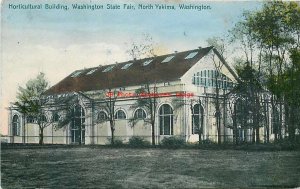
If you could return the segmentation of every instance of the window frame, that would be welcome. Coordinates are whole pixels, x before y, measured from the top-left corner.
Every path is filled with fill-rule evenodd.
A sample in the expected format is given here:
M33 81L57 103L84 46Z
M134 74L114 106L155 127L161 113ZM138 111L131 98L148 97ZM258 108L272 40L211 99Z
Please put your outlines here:
M162 104L159 109L158 112L159 120L159 134L163 136L170 136L174 135L174 111L172 107L168 104ZM166 112L165 113L165 108L167 107L171 109L170 113ZM164 125L168 122L169 122L168 125ZM165 129L168 128L168 130Z
M167 63L171 61L175 56L176 55L169 55L171 56L167 56L161 63Z
M102 110L98 112L97 116L97 120L101 120L106 121L108 120L108 116L106 112L103 110ZM106 117L104 119L100 118L100 114L105 115L104 117Z
M126 120L127 118L125 111L122 109L120 109L116 111L114 115L115 120ZM120 116L119 113L119 112L123 112L124 116L125 117L118 117Z
M16 114L12 117L12 135L15 136L20 136L20 125L21 127L20 120L20 116Z
M198 51L194 51L196 52L190 52L185 58L186 60L194 58L198 53Z
M137 108L134 112L134 119L141 120L146 119L147 118L147 114L145 110L141 108ZM142 111L142 117L137 116L135 115L140 115L136 112L141 111Z
M125 64L121 69L123 70L127 70L131 65L132 67L133 63L129 63Z

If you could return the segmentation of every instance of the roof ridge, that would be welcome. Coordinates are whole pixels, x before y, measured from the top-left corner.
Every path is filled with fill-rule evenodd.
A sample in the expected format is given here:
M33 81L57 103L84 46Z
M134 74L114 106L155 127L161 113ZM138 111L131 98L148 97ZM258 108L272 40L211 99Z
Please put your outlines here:
M153 58L157 58L165 56L175 55L176 54L185 53L197 50L199 51L200 50L211 48L213 48L213 46L207 46L209 47L205 47L200 49L200 48L189 50L182 51L174 53L170 53L166 54L153 57L149 57L140 59L138 59L134 61L134 59L130 59L130 60L118 63L107 64L105 65L101 65L101 68L105 68L109 66L121 64L126 64L131 62L135 63L136 61L140 61L147 60ZM79 69L72 72L81 71L90 70L95 69L100 67L98 66L94 67L92 67L81 69Z

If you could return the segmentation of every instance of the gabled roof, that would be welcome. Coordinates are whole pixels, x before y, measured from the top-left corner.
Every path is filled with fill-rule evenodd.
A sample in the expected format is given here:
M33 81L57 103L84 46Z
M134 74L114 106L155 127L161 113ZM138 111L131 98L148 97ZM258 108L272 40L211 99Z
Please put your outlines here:
M101 90L105 89L140 85L149 83L173 81L178 79L203 57L208 54L213 47L208 47L206 48L196 49L192 50L148 58L137 60L133 60L121 63L110 65L96 67L82 70L78 70L74 72L55 85L45 92L45 94L56 94L70 92L86 91ZM194 57L187 59L186 58L189 54L194 52L199 52ZM171 56L175 56L170 61L162 63L166 58ZM126 69L122 69L127 63L134 63ZM153 60L148 65L144 66L143 63L148 60ZM109 69L107 68L111 66L115 66L110 71L102 72Z

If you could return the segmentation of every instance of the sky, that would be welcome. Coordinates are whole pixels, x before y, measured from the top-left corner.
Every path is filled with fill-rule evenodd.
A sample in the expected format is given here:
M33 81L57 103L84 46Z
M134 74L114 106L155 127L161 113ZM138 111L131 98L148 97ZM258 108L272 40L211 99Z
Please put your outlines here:
M24 86L29 79L36 77L39 72L44 72L51 86L58 82L75 70L126 61L130 59L128 52L133 42L142 43L145 34L151 36L157 54L162 54L193 49L207 46L206 40L211 37L223 37L241 18L243 11L248 10L252 11L260 8L263 4L258 1L199 1L163 0L159 1L141 0L122 1L78 0L45 0L41 1L35 0L2 0L1 9L1 53L0 76L1 80L0 95L0 108L1 134L8 134L8 112L7 107L16 100L16 94L19 86ZM103 5L105 9L97 10L72 10L72 4ZM118 10L106 10L107 3L117 5L131 4L137 8L133 10L122 9ZM211 9L201 10L180 10L177 4L184 4L188 5L209 6ZM20 5L42 5L42 10L18 9L8 8ZM155 8L155 4L166 5L174 5L177 10L159 10ZM67 5L70 9L45 9L45 4L54 5ZM144 10L137 9L139 4L147 5L152 4L154 9Z

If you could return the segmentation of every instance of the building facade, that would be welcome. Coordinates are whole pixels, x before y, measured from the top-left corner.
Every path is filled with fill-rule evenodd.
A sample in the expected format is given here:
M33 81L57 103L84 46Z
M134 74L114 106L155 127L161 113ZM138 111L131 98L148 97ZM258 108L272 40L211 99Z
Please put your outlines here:
M113 113L115 126L114 137L126 143L131 136L139 136L151 142L152 138L152 128L149 120L151 113L145 106L140 107L135 105L141 95L136 92L147 85L150 90L141 98L155 98L155 140L158 144L163 138L173 136L184 138L188 142L198 142L200 133L202 140L218 141L218 137L223 142L233 142L233 138L238 136L240 140L251 141L251 128L239 129L237 133L232 127L232 119L230 119L230 104L237 99L228 100L224 98L239 80L238 76L234 70L213 47L207 47L171 54L138 60L75 71L45 92L45 98L49 99L48 109L52 110L45 114L45 121L53 120L44 130L44 144L107 144L112 134L108 118L109 114L104 105L108 103L107 99L113 95L114 99ZM11 143L39 143L39 129L34 118L21 114L15 107L11 105L9 120L9 138ZM64 114L56 108L65 105L56 103L54 99L74 97L78 99L71 107L72 117L68 123L59 129L56 124ZM265 134L265 129L261 128L261 139Z

